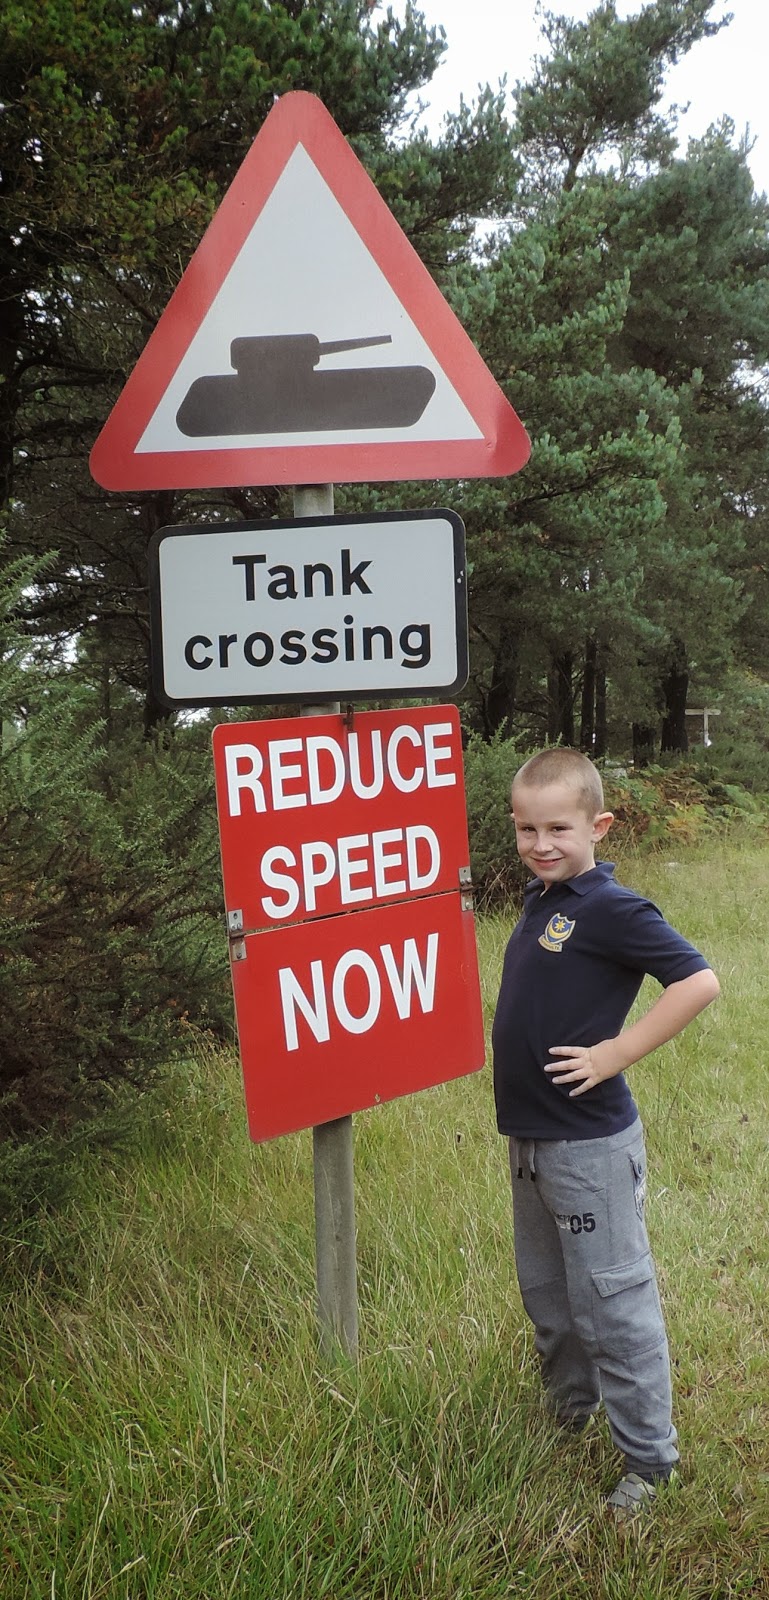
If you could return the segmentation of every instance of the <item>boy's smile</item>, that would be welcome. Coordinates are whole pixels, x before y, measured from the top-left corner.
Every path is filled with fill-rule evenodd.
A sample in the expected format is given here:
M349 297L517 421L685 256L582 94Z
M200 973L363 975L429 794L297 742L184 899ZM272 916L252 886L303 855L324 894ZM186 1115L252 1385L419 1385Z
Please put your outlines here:
M606 834L613 818L610 811L589 815L579 790L567 782L556 782L542 786L513 782L512 813L516 831L516 843L522 861L545 885L565 881L592 869L595 864L594 845Z

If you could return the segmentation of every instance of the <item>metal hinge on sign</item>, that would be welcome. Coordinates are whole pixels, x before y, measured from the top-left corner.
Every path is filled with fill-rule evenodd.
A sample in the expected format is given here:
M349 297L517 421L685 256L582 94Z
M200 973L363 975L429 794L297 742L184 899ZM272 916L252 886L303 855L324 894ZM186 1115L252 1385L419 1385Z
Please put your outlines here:
M227 925L230 948L231 961L241 961L246 959L246 940L242 937L243 925L243 911L239 909L227 912Z
M474 899L472 889L472 884L471 867L468 865L459 868L458 875L460 886L463 891L460 898L461 911L473 911L474 907Z

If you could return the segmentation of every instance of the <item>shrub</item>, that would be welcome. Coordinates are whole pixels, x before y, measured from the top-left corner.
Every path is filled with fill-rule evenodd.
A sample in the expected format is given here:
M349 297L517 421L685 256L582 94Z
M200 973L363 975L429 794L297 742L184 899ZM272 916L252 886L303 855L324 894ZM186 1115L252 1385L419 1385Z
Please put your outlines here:
M4 713L0 773L0 1138L18 1140L45 1133L66 1133L80 1120L107 1109L118 1085L146 1086L163 1063L189 1046L191 1026L230 1031L231 997L220 911L221 896L210 756L179 738L166 751L137 741L105 749L85 691L63 671L47 671L30 660L22 640L13 637L14 597L30 575L18 569L0 574L10 643L0 662L0 700Z
M77 734L79 706L64 684L52 682L38 711L5 751L0 766L0 952L0 1133L19 1134L68 1125L105 1100L104 1092L113 1081L146 1085L159 1065L188 1044L190 1024L225 1029L230 1009L224 937L215 924L220 902L214 816L207 817L207 774L176 752L124 751L125 777L104 786L105 757L94 734Z
M520 897L528 876L517 855L513 825L510 814L510 796L512 776L528 755L517 747L515 741L497 734L489 743L474 733L465 748L464 761L471 863L477 908L481 911L493 905L503 905Z
M608 763L603 773L607 805L615 814L618 841L623 849L634 846L670 849L693 847L736 824L764 827L767 819L760 803L739 785L725 784L703 772L696 761L686 761L673 766L651 766L636 774L624 772Z

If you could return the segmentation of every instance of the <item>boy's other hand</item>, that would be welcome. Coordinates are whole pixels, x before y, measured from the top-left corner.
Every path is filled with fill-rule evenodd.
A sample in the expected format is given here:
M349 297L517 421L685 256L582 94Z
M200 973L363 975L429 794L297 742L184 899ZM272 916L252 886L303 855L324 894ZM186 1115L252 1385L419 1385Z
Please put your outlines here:
M616 1040L608 1039L590 1047L574 1046L552 1047L548 1053L564 1059L544 1065L544 1070L556 1085L574 1084L569 1094L570 1098L581 1094L605 1080L618 1074L628 1064Z

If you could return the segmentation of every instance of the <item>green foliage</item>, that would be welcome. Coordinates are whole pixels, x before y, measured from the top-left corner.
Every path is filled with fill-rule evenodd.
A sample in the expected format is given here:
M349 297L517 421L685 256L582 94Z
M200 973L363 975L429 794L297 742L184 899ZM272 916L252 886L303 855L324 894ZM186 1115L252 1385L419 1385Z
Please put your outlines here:
M674 143L669 123L654 112L663 95L665 71L698 40L716 33L723 24L707 21L714 0L660 0L642 7L637 14L619 20L615 0L601 0L583 23L550 13L544 14L543 31L551 53L538 62L532 83L517 90L519 136L537 170L540 185L555 171L562 186L570 189L583 162L621 150L626 161L655 162L670 155Z
M146 285L155 266L168 273L176 250L189 254L225 185L231 179L276 96L298 88L320 94L350 137L379 135L402 119L406 94L431 76L444 48L439 33L426 29L412 9L402 24L389 13L377 24L361 0L246 5L240 0L162 0L156 5L134 5L128 0L37 0L20 5L11 0L2 9L3 152L10 176L7 229L26 228L14 270L37 271L46 260L54 271L68 261L92 262L107 275L119 265Z
M504 108L504 97L486 88L473 106L462 103L458 111L446 117L440 138L432 142L423 131L414 131L405 142L384 144L381 139L353 140L356 149L386 202L425 263L443 288L453 289L457 263L469 261L475 253L475 231L478 220L495 220L508 213L522 167L514 150Z
M511 784L515 772L531 752L522 751L514 742L497 732L488 742L477 735L470 736L464 754L464 765L472 875L477 905L481 911L493 905L503 905L520 897L529 875L523 867L517 854L510 805Z
M734 829L747 837L764 837L769 827L769 797L765 792L758 799L737 781L718 770L708 751L704 757L681 763L647 767L641 772L628 771L615 762L600 763L607 809L612 810L616 818L601 854L620 860L637 849L676 852L717 840ZM464 760L472 871L478 908L482 912L519 901L529 876L518 858L510 812L510 789L515 772L534 751L498 734L488 741L475 734L468 739Z
M692 749L691 758L701 774L728 787L737 786L763 803L769 792L769 686L763 678L755 673L732 672L725 680L718 707L720 714L709 722L712 741L710 748L699 746Z
M319 95L372 173L382 193L436 276L470 252L475 219L504 209L518 169L500 99L489 94L451 118L438 142L416 133L405 101L432 76L444 48L442 36L409 4L402 20L361 0L184 0L137 6L129 0L11 0L0 13L0 151L4 204L0 228L0 294L6 311L0 335L0 503L7 497L14 548L57 552L44 584L26 609L29 629L45 640L79 637L95 668L140 695L148 730L168 719L149 687L147 547L153 532L169 523L280 515L281 497L275 489L109 496L95 490L86 469L90 446L277 95L299 88Z
M224 937L214 925L220 905L214 813L208 760L181 739L169 750L146 745L134 734L133 749L123 743L118 764L105 749L86 693L61 675L32 667L9 626L10 643L0 668L0 702L5 710L0 775L0 1136L21 1137L55 1129L66 1131L78 1120L111 1103L120 1084L144 1087L171 1056L189 1047L191 1028L206 1026L225 1032L231 1015Z
M750 794L737 783L725 783L693 760L664 766L647 766L641 773L629 774L609 764L603 773L607 805L614 813L615 819L610 837L612 848L616 837L621 852L640 844L670 851L696 846L721 836L734 827L763 836L769 823L766 806L760 806Z
M5 754L2 762L3 818L0 842L2 973L0 980L0 1127L13 1134L64 1126L104 1100L104 1088L119 1080L145 1086L158 1066L188 1044L190 1025L226 1028L230 1007L223 935L216 932L215 842L201 821L214 806L205 786L174 754L139 751L122 784L110 783L96 737L78 733L80 705L56 685Z
M275 489L105 497L87 482L86 451L276 94L300 87L321 95L523 418L534 441L530 465L511 481L348 490L345 505L452 502L465 517L470 542L472 675L466 714L486 737L501 727L526 739L561 738L604 752L607 730L658 721L689 671L716 687L734 660L759 672L766 655L765 590L769 441L765 398L757 382L769 328L769 215L727 122L677 156L674 115L659 112L668 67L693 45L718 33L714 0L654 0L626 18L604 0L584 23L544 14L544 56L515 94L513 126L490 89L449 117L436 141L419 130L407 97L430 79L443 51L442 35L409 6L401 22L359 0L132 4L127 0L58 0L25 6L13 0L0 17L0 158L6 194L0 268L6 323L0 346L0 472L16 483L10 523L15 549L59 552L27 612L28 628L43 640L78 638L81 661L141 699L148 731L168 718L149 687L146 552L153 531L170 522L276 515L287 506ZM481 248L472 238L478 218L498 223Z
M545 14L547 50L528 83L517 87L513 137L524 175L512 199L513 228L489 242L486 260L463 272L461 305L473 335L527 424L533 443L530 465L509 483L461 487L471 550L472 716L487 736L500 725L526 739L579 739L593 750L599 676L611 726L660 722L690 671L712 686L720 682L736 654L757 667L765 660L764 587L769 420L761 375L769 316L769 211L754 192L745 156L729 123L718 124L682 158L675 153L674 118L658 113L667 69L695 42L717 32L712 0L659 0L622 19L613 3L599 4L585 23ZM680 717L671 742L682 747ZM598 749L606 749L605 716Z

